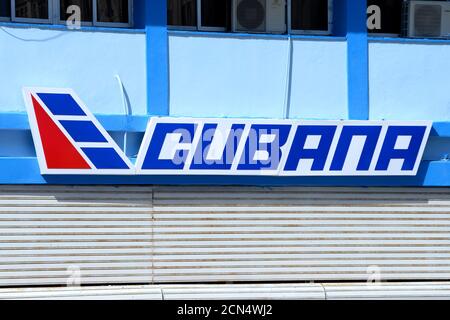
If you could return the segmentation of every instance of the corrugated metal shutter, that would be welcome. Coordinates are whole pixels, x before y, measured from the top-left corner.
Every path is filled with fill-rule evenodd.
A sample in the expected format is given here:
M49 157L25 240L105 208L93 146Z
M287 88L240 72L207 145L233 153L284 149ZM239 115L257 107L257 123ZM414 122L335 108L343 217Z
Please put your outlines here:
M381 279L388 280L423 279L450 279L450 189L385 188L270 188L158 187L154 189L154 282L260 281L304 281L359 280L366 281L370 274L380 272Z
M147 187L78 187L50 186L0 186L0 285L40 285L77 283L79 275L83 284L102 283L136 283L152 281L151 262L152 247L151 238L151 223L152 189Z
M382 280L450 280L450 189L388 188L307 188L289 187L277 188L223 187L143 187L0 186L0 286L65 284L80 268L82 284L105 283L184 283L258 281L340 281L353 280L366 281L370 273L380 271Z

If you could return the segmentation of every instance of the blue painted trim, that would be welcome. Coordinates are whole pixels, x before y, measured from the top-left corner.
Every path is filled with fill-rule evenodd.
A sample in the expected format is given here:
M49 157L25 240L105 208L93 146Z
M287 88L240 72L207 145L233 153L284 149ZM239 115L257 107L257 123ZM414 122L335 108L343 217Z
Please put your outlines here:
M147 0L145 6L146 34L147 91L147 110L149 115L169 115L169 57L168 44L167 21L167 1L157 0Z
M416 44L441 45L450 45L450 39L433 39L417 38L413 38L391 37L382 37L370 36L368 37L369 43L390 43L411 44Z
M347 49L348 79L348 115L350 120L369 120L369 85L368 62L369 64L368 50L367 17L366 13L367 7L367 0L347 0L346 12L347 30Z
M231 176L44 176L40 175L38 163L36 158L0 158L0 184L113 184L136 185L160 184L173 185L228 185L291 186L357 186L365 187L378 186L450 186L450 161L442 161L422 162L417 176L409 177L269 177L253 176L249 177Z
M95 116L106 130L109 131L145 132L149 116L143 115L123 116L125 115L99 115L95 115ZM30 130L27 114L25 113L0 113L0 130ZM450 137L450 122L434 122L432 127L431 136Z
M322 41L346 41L345 37L330 36L318 35L297 35L291 34L290 36L287 34L274 34L242 33L220 32L193 31L189 30L176 30L172 29L168 30L168 34L172 36L197 37L224 38L249 39L281 39L283 40L291 38L291 39L308 40L315 41L313 40Z
M144 34L146 29L142 29L119 27L108 27L86 26L81 26L80 29L68 29L66 25L52 24L25 23L9 22L0 22L0 27L16 28L25 29L30 29L30 28L46 30L62 31L73 32L93 32L116 33L129 33L136 34L134 33Z

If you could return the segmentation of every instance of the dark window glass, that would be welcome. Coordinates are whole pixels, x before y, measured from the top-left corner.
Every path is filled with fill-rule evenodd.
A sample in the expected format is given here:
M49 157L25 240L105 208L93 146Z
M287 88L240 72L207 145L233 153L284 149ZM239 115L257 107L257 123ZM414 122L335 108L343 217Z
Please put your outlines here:
M179 26L197 26L197 21L196 17L197 15L196 0L168 0L167 6L168 14L168 25Z
M218 27L225 28L227 27L228 13L229 11L228 0L201 0L201 18L202 26L209 27Z
M291 28L295 30L307 30L328 31L328 0L292 0L291 5L291 17L292 23Z
M402 25L401 21L402 15L402 6L403 0L368 0L367 2L368 6L375 5L379 6L381 10L381 28L379 29L367 30L371 33L392 34L400 34Z
M81 20L85 22L91 22L92 20L92 0L60 0L60 14L61 20L66 20L73 14L71 13L67 13L67 8L68 8L73 5L79 6L81 11Z
M129 17L128 0L97 0L97 22L116 23L129 23Z
M49 19L48 12L48 0L15 0L15 16L19 18L45 19Z
M10 8L11 3L10 0L0 0L0 17L10 17L11 13L11 6Z

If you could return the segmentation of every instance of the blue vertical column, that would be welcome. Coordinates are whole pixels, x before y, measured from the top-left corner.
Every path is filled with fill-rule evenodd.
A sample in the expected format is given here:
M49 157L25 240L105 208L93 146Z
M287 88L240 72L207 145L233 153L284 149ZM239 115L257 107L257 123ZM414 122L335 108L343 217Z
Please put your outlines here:
M367 24L366 26L367 16L367 0L334 0L335 14L335 28L334 33L339 36L346 36L347 42L347 63L348 85L348 111L349 119L354 120L369 120L369 100L368 43Z
M169 65L168 44L167 21L167 0L145 0L145 20L146 42L147 90L147 113L150 115L169 115Z

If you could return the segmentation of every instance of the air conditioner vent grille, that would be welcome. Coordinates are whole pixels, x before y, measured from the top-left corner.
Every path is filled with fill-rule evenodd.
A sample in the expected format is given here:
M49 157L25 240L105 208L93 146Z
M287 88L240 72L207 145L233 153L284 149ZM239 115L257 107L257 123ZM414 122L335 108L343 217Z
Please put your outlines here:
M255 30L264 29L265 25L266 14L265 1L255 0L243 0L238 2L237 9L237 20L240 26L248 30Z
M441 27L442 7L439 5L416 5L414 8L414 15L415 25L414 32L415 36L422 37L439 37L441 34Z

